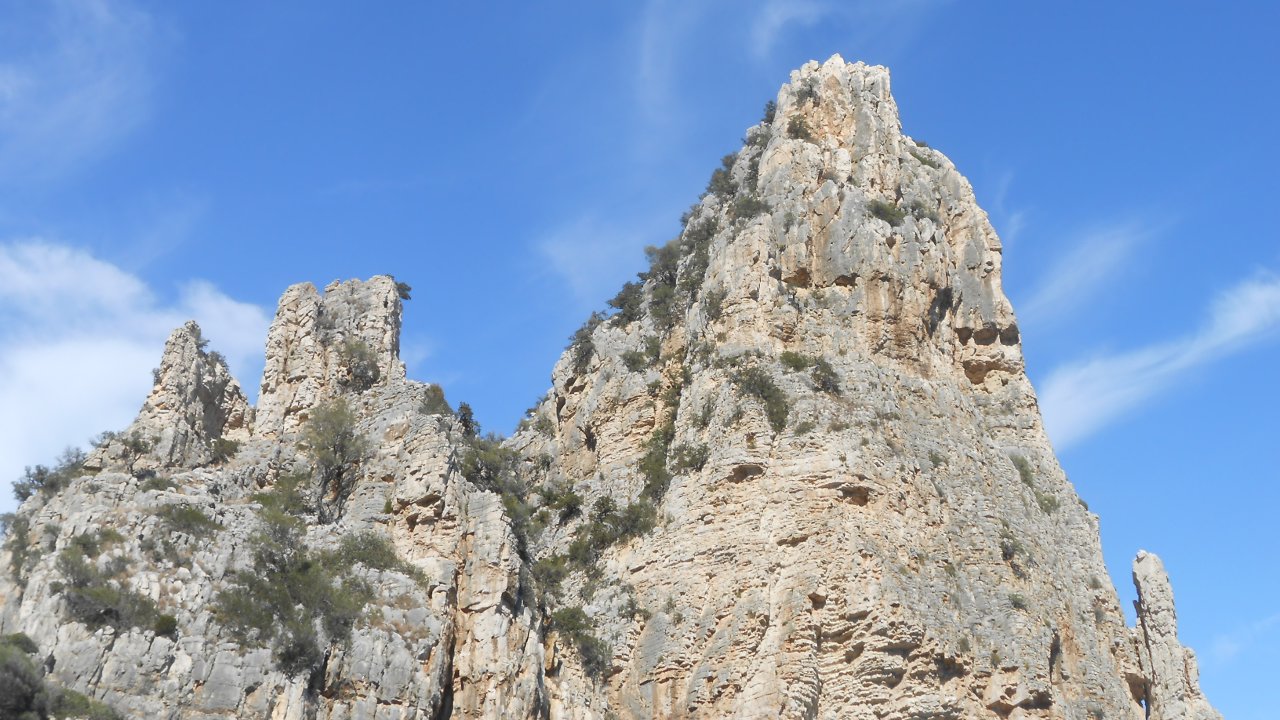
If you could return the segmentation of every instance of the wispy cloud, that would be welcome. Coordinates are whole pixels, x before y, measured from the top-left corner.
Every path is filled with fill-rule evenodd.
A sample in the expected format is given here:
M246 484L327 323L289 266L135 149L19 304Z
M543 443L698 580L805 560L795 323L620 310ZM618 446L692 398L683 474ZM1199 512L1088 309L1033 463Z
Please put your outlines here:
M640 251L649 235L640 230L623 228L591 216L584 216L554 229L545 235L538 245L540 251L549 261L553 270L566 282L577 302L584 308L598 307L616 292L619 286L641 266Z
M1059 450L1080 441L1170 385L1172 381L1188 372L1250 346L1273 340L1280 328L1280 276L1265 271L1223 293L1212 302L1208 323L1196 334L1178 340L1058 368L1052 372L1041 386L1040 398L1047 431Z
M1212 662L1219 664L1225 664L1233 661L1252 644L1262 639L1265 634L1280 627L1280 612L1239 628L1230 633L1220 634L1214 637L1210 647L1209 658Z
M1027 301L1019 304L1018 315L1024 326L1043 325L1066 316L1096 294L1097 290L1113 281L1139 247L1159 231L1148 222L1126 221L1086 232L1082 237L1071 242L1069 250L1059 257L1045 273L1038 289Z
M1000 178L997 184L997 189L991 206L993 218L993 222L997 227L1004 245L1009 246L1016 244L1028 222L1028 211L1023 208L1015 208L1010 205L1009 198L1014 179L1014 173L1010 171L1004 173Z
M193 280L180 287L177 299L166 303L141 279L82 250L45 240L0 243L0 397L5 398L0 415L0 480L17 479L24 465L49 461L64 446L81 444L98 431L123 428L135 415L151 386L150 369L156 365L169 331L190 319L196 319L213 347L223 353L248 392L254 393L262 365L262 349L270 317L263 308L230 298L208 282ZM12 506L7 493L0 493L0 511Z
M697 3L680 2L676 0L651 0L645 5L641 19L635 81L637 105L641 113L650 123L662 124L669 123L677 106L672 85L678 68L682 67L686 39L690 36L704 8Z
M0 183L40 183L66 175L95 158L137 127L147 117L154 80L154 55L163 34L149 15L128 3L103 0L62 0L53 3L33 5L34 13L12 12L0 56Z
M778 39L789 25L810 26L834 9L831 5L814 1L796 0L766 0L753 21L750 36L750 49L757 59L767 58L771 53Z

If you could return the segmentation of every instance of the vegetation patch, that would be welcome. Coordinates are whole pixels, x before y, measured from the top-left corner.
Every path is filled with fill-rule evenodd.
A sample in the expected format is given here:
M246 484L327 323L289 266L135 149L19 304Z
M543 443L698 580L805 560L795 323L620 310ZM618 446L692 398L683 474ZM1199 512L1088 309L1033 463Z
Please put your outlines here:
M380 372L375 354L368 344L361 340L354 338L348 338L338 347L338 358L340 365L345 370L345 375L340 381L361 392L370 388L380 379Z
M224 438L216 438L210 445L210 450L212 462L219 464L224 464L235 456L238 452L240 447L240 443L236 441Z
M419 408L420 412L426 415L452 415L454 411L446 399L443 389L440 385L433 384L426 387L422 402Z
M52 468L42 465L26 468L22 478L14 482L12 486L14 496L20 503L37 494L47 497L51 497L59 492L81 473L85 455L81 450L74 448L67 448L59 457L56 463Z
M172 504L162 506L156 510L156 515L161 525L169 535L180 533L196 538L206 538L220 530L221 526L201 509L190 504Z
M301 446L308 452L318 483L318 499L313 505L321 522L332 522L339 517L347 499L353 491L358 477L357 466L370 452L368 441L356 431L354 414L344 399L338 398L315 407L303 428Z
M884 221L892 226L900 225L907 215L906 211L894 203L876 199L867 204L869 211L872 216Z
M760 400L764 406L766 416L774 432L780 432L785 429L789 410L789 402L787 396L776 384L768 373L762 368L753 366L741 369L734 377L734 381L742 393Z
M1022 483L1031 488L1035 488L1035 474L1029 462L1023 455L1015 455L1010 456L1011 461L1015 467Z
M253 556L250 570L234 572L228 587L220 592L214 602L218 618L242 645L272 647L277 668L291 675L314 674L322 668L326 654L323 648L347 645L352 628L374 596L372 588L353 571L357 566L379 571L396 571L424 582L422 572L399 558L389 540L375 533L365 532L344 536L334 550L316 552L305 544L306 527L301 514L307 511L307 501L301 489L305 476L285 476L269 491L255 496L261 503L258 528L246 545Z
M807 141L811 141L813 138L812 132L805 118L801 115L795 115L790 118L786 131L789 138Z
M128 568L124 558L115 558L102 569L74 542L60 552L56 566L63 580L50 585L54 594L61 594L68 613L72 619L94 629L107 626L120 630L152 627L158 615L155 604L149 599L129 589L125 583L124 576Z
M583 668L589 676L598 679L602 678L608 670L612 654L611 648L594 634L590 620L580 606L560 608L551 614L551 625L557 633L575 647L583 664Z
M83 718L89 720L124 720L121 716L105 705L76 692L60 688L48 682L34 656L39 648L24 634L0 636L0 717L18 720L45 720L71 718Z

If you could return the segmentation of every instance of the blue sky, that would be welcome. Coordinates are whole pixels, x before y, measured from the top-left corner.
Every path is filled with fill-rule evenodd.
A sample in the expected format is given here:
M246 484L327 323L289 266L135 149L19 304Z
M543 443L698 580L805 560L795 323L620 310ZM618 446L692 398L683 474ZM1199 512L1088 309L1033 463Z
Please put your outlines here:
M546 388L550 368L571 332L643 264L642 246L669 240L721 155L731 151L794 66L835 54L890 66L905 131L946 153L970 180L1006 244L1005 286L1020 316L1028 364L1064 467L1101 519L1107 561L1126 601L1131 595L1128 564L1138 547L1161 553L1173 577L1185 642L1197 648L1209 697L1231 718L1270 718L1270 669L1280 665L1280 545L1271 510L1280 502L1280 362L1280 244L1275 227L1278 6L1269 3L713 2L410 4L369 8L314 2L184 4L73 0L45 3L0 0L0 473L9 477L102 429L123 427L142 403L167 330L194 316L255 394L265 330L278 295L291 283L392 273L415 288L406 312L403 350L412 378L442 382L451 400L471 401L486 427L505 432Z

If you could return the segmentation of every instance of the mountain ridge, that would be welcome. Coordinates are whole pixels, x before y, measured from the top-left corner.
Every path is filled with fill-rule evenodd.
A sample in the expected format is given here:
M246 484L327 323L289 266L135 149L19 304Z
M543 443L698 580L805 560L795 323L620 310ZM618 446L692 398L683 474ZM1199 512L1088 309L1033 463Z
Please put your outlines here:
M1178 644L1171 589L1157 557L1138 555L1139 626L1128 629L1101 560L1098 526L1058 466L1025 375L1016 318L1000 287L1001 244L967 182L941 153L903 136L886 69L833 59L797 69L739 152L726 158L673 244L650 250L651 267L580 330L552 372L552 388L510 439L480 438L466 412L454 415L437 388L407 380L398 356L402 290L391 276L286 290L269 333L262 391L253 409L191 323L170 337L151 395L133 427L89 456L82 475L52 495L36 494L19 512L47 556L24 559L0 588L0 631L28 633L64 683L138 714L197 717L958 717L1218 717L1198 690L1193 655ZM284 640L238 642L223 595L260 561L244 551L276 525L315 552L340 552L348 539L375 531L405 564L356 562L354 579L377 588L344 639L316 615L318 659L299 675L281 661L306 632L304 621ZM85 533L127 528L99 557L83 588L124 588L171 612L173 636L119 622L58 622L74 605L66 580ZM369 447L328 462L313 437L318 419L343 416ZM271 516L296 482L312 483L297 525ZM168 506L195 507L220 529L173 526Z

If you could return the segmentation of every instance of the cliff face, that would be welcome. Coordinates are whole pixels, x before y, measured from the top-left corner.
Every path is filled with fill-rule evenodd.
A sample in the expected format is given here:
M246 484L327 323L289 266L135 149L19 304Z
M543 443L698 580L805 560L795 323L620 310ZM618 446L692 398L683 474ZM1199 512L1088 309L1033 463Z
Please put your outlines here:
M0 581L0 632L29 634L55 679L136 716L318 718L531 717L1042 718L1217 718L1198 688L1194 656L1178 643L1170 584L1157 557L1142 552L1135 562L1139 625L1128 629L1101 559L1097 518L1079 500L1053 457L1023 365L1017 323L1000 286L1000 243L967 183L941 153L903 137L886 70L836 59L800 68L740 152L727 158L677 240L652 252L652 267L611 302L619 312L587 323L553 371L551 390L517 434L500 446L478 438L440 405L436 388L407 380L398 357L401 299L390 277L287 290L268 337L266 370L256 411L191 324L174 332L139 420L58 487L33 495L10 524L9 574ZM350 570L372 593L345 641L318 620L324 653L300 673L282 661L281 642L245 643L219 595L254 570L277 494L299 480L317 486L301 538L317 554L372 532L394 546L399 563L354 562ZM106 527L86 576L145 598L177 626L88 617L77 609L71 554ZM350 462L326 472L311 431L341 401L365 446ZM215 525L174 524L174 506L198 508Z

